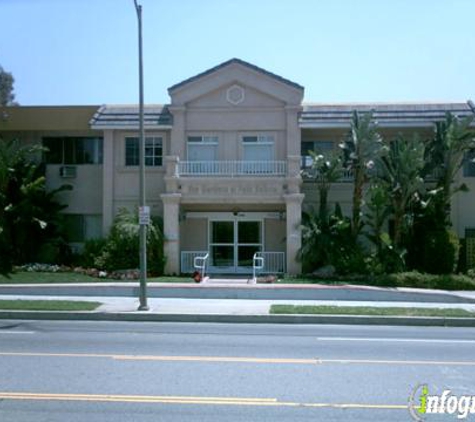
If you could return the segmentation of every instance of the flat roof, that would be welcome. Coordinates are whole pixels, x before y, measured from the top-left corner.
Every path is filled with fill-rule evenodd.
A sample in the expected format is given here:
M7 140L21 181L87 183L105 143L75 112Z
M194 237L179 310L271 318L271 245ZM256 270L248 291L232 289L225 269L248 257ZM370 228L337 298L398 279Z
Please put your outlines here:
M69 106L18 106L0 107L0 131L50 130L91 130L89 123L90 120L99 107L98 105L76 106Z

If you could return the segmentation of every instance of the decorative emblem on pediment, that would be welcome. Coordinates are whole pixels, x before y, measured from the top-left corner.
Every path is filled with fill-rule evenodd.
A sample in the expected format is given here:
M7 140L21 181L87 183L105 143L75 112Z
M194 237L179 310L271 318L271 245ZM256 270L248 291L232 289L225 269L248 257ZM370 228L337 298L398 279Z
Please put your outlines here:
M238 85L232 85L232 86L228 88L226 94L226 98L228 102L234 105L237 105L243 102L245 98L245 93L244 88Z

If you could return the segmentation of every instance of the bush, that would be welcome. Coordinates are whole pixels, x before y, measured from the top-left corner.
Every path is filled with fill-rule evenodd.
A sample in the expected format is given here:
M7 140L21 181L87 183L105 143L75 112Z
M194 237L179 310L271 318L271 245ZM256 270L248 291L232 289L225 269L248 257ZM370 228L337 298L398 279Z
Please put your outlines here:
M459 237L452 231L447 229L441 228L436 230L430 231L426 230L414 238L414 244L408 246L409 253L408 260L410 267L419 271L434 274L451 274L457 269L460 246Z
M338 274L362 274L367 272L363 247L357 242L354 239L351 232L351 222L349 218L343 216L339 204L336 204L334 212L326 215L322 218L318 213L314 211L303 214L302 223L302 247L299 253L299 258L302 262L304 272L310 272L322 266L330 265L334 266Z
M375 284L382 286L406 287L436 289L449 290L475 290L475 278L467 275L449 274L438 275L422 273L415 271L386 275L378 277Z
M101 255L107 243L106 239L99 238L97 239L90 239L85 242L83 251L78 260L78 264L83 267L87 268L91 268L95 266L95 259Z
M140 228L137 215L131 213L125 209L120 209L115 219L109 235L103 248L100 254L94 261L96 267L110 272L115 270L134 269L139 267L139 234ZM162 224L160 219L153 219L152 223L148 226L147 235L147 267L149 272L155 275L162 275L165 261L163 253L163 247Z

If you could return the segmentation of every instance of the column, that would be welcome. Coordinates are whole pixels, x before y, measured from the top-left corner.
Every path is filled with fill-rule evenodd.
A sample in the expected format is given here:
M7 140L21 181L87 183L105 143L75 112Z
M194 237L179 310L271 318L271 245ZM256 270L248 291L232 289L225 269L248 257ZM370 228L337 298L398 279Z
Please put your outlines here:
M165 275L180 274L180 238L179 215L181 194L175 193L171 194L162 194L161 198L163 202L164 249L164 254L166 259L165 270Z
M297 261L297 255L301 247L302 242L301 237L301 225L302 203L305 195L297 193L293 194L283 195L286 203L286 249L287 273L292 274L301 274L301 263Z
M185 160L186 142L185 136L186 132L185 130L186 124L186 108L183 106L178 106L174 105L169 107L169 109L173 116L173 124L171 132L170 141L171 142L169 155L174 156L178 156L181 160Z
M287 156L301 156L301 130L299 126L298 119L299 112L303 109L300 105L288 105L285 107L286 111L287 147Z
M113 205L114 201L114 138L112 130L105 130L103 138L103 159L102 204L102 233L103 237L106 237L113 222L114 214L114 209Z

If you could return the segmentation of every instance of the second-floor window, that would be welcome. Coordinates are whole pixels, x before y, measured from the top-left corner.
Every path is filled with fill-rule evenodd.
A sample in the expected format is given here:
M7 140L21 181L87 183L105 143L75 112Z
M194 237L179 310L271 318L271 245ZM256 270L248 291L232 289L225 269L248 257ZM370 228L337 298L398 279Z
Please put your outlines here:
M313 161L312 157L309 152L320 153L324 153L332 151L334 148L334 143L331 141L304 141L301 145L301 154L302 158L301 165L302 169L308 169L312 167Z
M145 166L162 166L163 146L162 137L145 137ZM127 137L125 140L125 166L137 166L140 164L139 137Z
M256 136L243 136L242 140L243 144L243 161L270 161L274 160L274 137L269 135L260 135Z
M217 159L218 143L218 136L189 136L187 140L187 156L189 161L200 161L198 162L214 161Z
M89 164L102 164L103 158L103 138L97 137L44 137L42 145L48 149L44 153L44 160L46 164L64 164L68 165Z
M473 149L466 153L464 158L463 175L465 177L475 177L475 149Z

